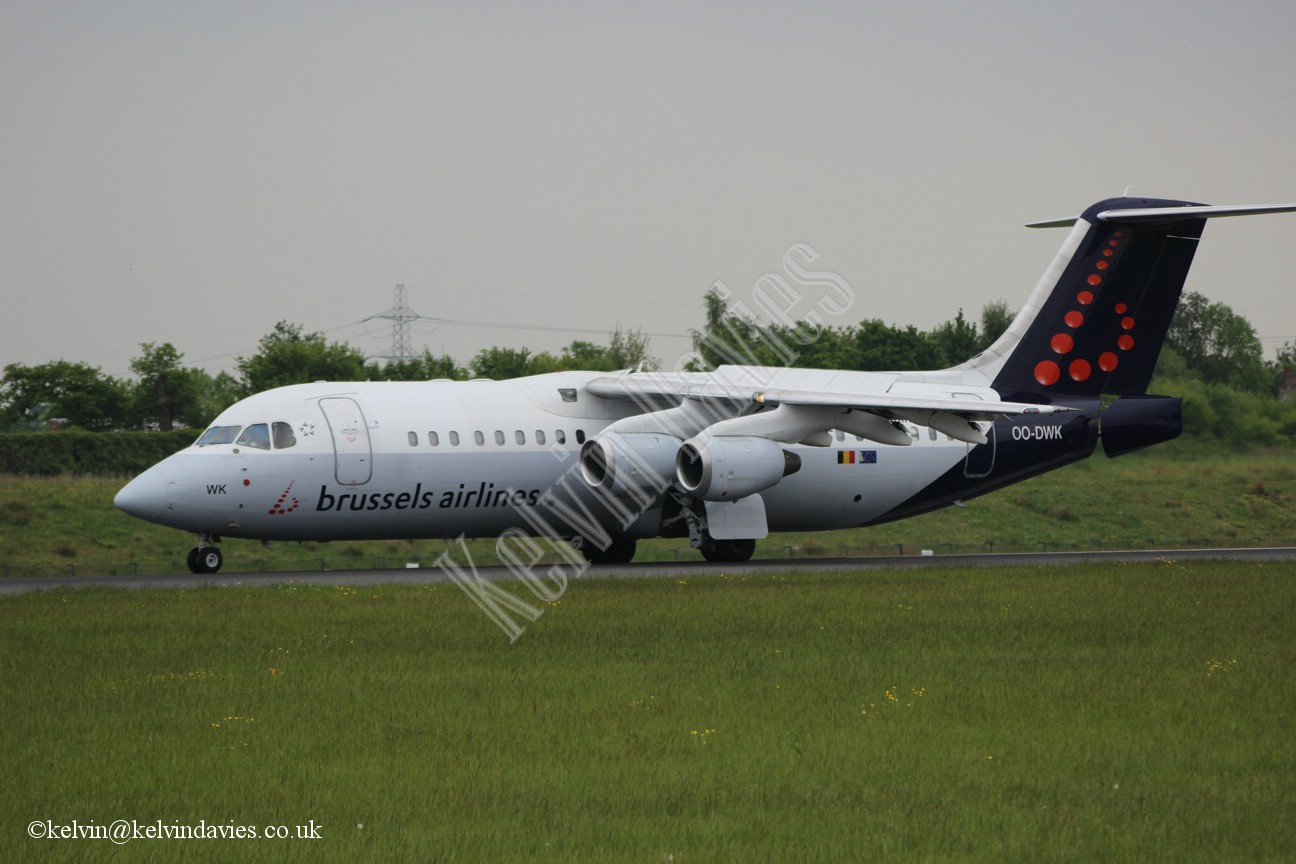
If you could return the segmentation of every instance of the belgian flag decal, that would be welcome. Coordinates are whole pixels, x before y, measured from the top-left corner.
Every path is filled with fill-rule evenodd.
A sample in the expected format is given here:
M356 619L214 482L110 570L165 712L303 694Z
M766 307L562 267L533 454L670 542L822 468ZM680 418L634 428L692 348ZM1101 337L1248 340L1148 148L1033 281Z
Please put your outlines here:
M837 452L837 464L842 465L865 464L876 464L877 460L877 452L872 450L842 450Z

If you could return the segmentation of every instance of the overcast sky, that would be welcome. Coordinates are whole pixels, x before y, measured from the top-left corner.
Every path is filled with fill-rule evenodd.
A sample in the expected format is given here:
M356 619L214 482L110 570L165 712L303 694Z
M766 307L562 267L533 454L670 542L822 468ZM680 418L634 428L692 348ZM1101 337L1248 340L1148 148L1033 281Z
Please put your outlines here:
M389 321L360 322L391 307L393 285L406 284L411 308L435 321L412 326L412 342L465 363L482 347L501 345L553 351L577 338L603 343L616 324L650 333L652 352L671 367L703 320L702 294L719 279L742 301L763 273L784 274L784 252L801 242L819 253L810 269L835 272L853 289L854 303L827 323L850 324L870 317L927 328L1001 298L1017 308L1066 233L1025 229L1024 222L1077 214L1089 203L1124 192L1221 204L1296 202L1295 4L1282 0L1043 3L1039 2L627 3L87 2L3 0L0 16L0 364L77 360L124 377L142 342L173 342L191 366L227 371L282 319L379 356L391 347ZM1296 214L1212 221L1187 285L1249 317L1270 350L1296 337Z

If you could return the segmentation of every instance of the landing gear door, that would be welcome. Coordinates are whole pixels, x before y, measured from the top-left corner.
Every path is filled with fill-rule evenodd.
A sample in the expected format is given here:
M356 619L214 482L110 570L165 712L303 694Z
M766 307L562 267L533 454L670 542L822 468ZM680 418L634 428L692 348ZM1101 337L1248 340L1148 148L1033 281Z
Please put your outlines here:
M707 530L712 538L718 540L743 539L765 539L769 534L764 502L759 494L753 494L732 502L704 501L708 525Z
M346 397L328 397L320 400L319 404L329 425L335 451L335 473L338 484L357 485L367 483L372 475L372 450L366 421L360 406L353 399Z

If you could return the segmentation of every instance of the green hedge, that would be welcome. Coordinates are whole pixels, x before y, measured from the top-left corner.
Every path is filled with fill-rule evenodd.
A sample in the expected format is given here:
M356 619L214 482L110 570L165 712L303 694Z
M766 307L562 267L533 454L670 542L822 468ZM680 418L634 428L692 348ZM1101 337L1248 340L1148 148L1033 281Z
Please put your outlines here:
M26 475L124 475L135 474L192 443L198 433L189 429L172 432L130 432L96 433L76 431L0 434L0 473Z

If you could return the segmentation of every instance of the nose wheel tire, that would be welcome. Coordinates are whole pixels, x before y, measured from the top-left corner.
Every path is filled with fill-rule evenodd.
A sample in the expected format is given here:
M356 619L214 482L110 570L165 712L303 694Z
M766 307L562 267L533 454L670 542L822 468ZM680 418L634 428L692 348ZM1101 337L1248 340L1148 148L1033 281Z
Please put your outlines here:
M187 565L191 572L197 574L212 574L218 572L223 562L223 556L219 549L213 546L196 547L189 552L187 558Z

